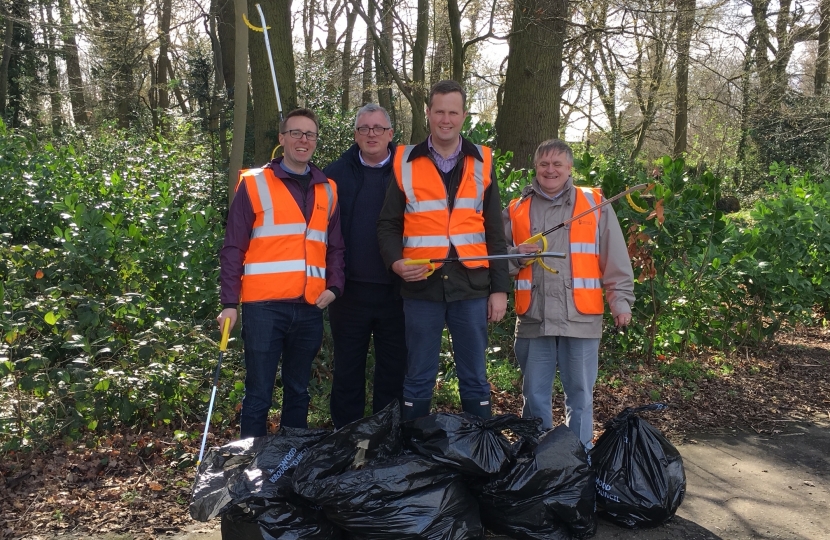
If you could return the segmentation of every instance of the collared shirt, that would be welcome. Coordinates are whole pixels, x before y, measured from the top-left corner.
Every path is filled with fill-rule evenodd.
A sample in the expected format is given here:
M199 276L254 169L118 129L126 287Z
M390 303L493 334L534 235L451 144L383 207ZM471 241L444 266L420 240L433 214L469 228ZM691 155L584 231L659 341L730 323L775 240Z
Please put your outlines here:
M284 160L283 160L279 162L279 164L281 169L290 174L305 175L310 173L310 166L306 163L305 170L301 173L297 172L290 169L285 165Z
M461 137L459 137L458 145L455 151L445 158L434 148L432 141L432 136L430 135L427 140L428 147L433 158L437 166L441 172L446 173L450 172L456 165L461 155L462 141Z
M391 151L388 151L387 157L382 160L382 161L375 165L371 165L365 162L362 156L362 152L358 150L358 154L360 162L363 166L371 168L380 168L384 167L388 163L389 163L392 157Z
M534 186L534 192L544 198L550 201L554 201L560 198L567 190L568 185L568 181L572 181L572 177L569 176L568 180L559 193L552 197L546 194L541 188L537 189L536 190Z

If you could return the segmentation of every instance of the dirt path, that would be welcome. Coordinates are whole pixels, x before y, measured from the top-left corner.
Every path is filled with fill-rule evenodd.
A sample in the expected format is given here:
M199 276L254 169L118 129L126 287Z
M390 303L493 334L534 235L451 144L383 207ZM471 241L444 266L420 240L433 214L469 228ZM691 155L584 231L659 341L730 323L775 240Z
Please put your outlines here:
M817 419L813 422L782 422L772 435L758 434L750 428L689 436L678 447L683 457L687 480L686 497L675 518L669 524L650 530L625 530L602 520L595 540L751 540L764 539L815 540L830 539L830 421ZM221 540L218 523L192 524L187 533L172 536L176 540ZM507 537L492 537L497 540Z

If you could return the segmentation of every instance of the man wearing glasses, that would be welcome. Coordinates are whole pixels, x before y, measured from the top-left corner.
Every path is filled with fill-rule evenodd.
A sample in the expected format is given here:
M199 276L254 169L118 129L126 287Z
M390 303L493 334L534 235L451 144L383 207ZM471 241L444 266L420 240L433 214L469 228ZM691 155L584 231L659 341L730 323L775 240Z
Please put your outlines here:
M278 368L282 357L281 376L283 392L281 426L305 428L310 397L308 390L312 362L323 341L323 311L344 289L344 250L336 185L310 162L317 145L319 123L314 111L296 108L280 124L279 141L285 154L261 168L242 171L229 212L224 246L221 251L221 300L224 308L218 317L221 329L227 317L234 326L241 298L243 321L242 332L246 368L245 389L240 422L242 438L264 436Z
M377 221L387 188L393 180L392 163L394 155L393 130L387 110L375 104L367 104L358 111L355 121L354 144L324 170L326 175L337 182L341 213L341 225L346 247L345 259L346 286L342 296L330 306L329 315L334 345L334 374L330 407L335 428L339 428L364 416L366 367L370 338L374 345L374 369L372 410L376 413L393 401L401 399L407 356L403 310L399 278L388 270L381 257L377 239Z

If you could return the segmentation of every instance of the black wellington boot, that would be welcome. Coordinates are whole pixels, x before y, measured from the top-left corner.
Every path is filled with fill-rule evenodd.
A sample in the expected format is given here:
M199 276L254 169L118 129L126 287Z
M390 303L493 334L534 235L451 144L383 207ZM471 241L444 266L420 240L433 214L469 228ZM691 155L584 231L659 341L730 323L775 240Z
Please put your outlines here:
M416 399L416 398L403 397L401 413L402 421L406 421L429 415L430 412L431 398Z
M471 398L461 399L462 407L463 411L480 417L484 419L488 419L492 417L490 396L486 396L479 398Z

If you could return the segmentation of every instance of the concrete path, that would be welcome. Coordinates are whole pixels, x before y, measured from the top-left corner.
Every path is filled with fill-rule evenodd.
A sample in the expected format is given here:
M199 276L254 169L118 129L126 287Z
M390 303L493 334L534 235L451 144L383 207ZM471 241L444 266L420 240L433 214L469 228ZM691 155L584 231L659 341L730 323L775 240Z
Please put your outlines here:
M694 435L678 447L683 458L687 477L687 493L677 515L670 523L655 529L631 531L601 520L596 540L751 540L759 539L830 540L830 422L825 418L811 423L785 422L763 426L772 431L772 435L760 435L751 430L729 430L721 433ZM218 521L214 523L194 523L186 532L173 536L177 540L221 540ZM493 537L492 540L501 540L506 537Z

